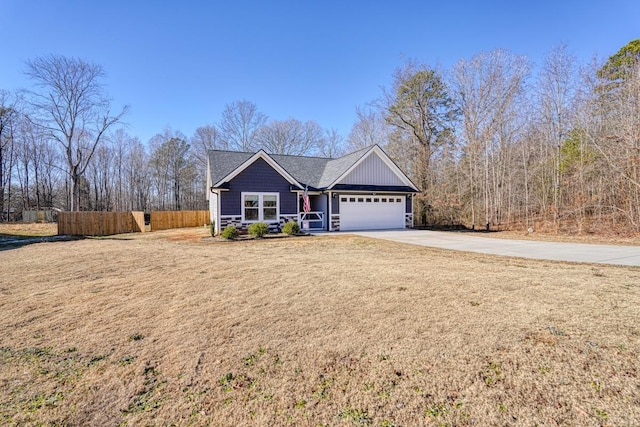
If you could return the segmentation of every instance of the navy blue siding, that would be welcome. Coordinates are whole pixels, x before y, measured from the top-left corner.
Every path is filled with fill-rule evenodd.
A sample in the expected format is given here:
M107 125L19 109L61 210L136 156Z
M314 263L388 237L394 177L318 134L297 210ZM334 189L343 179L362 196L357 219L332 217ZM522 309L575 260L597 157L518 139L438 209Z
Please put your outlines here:
M413 198L407 195L405 201L406 199L406 207L405 212L407 213L411 213L413 212L412 207Z
M337 197L332 197L331 200L331 210L332 214L339 214L339 199L341 195L337 193Z
M280 193L280 215L289 215L297 213L297 204L296 193L290 192L290 183L275 170L265 161L259 158L229 182L229 191L221 193L221 215L241 215L241 192L276 192Z

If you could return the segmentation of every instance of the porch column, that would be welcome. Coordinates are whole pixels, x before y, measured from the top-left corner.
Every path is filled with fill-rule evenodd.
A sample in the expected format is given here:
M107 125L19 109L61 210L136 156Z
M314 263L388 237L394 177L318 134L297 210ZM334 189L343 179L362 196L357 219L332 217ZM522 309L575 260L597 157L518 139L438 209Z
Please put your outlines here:
M213 234L216 235L220 233L221 221L220 214L221 210L220 201L220 192L216 190L211 189L211 192L209 201L210 217L211 225L213 228Z
M333 195L331 191L329 191L328 194L328 210L327 208L328 214L327 220L328 224L328 228L327 226L328 231L333 231L332 224L332 201Z

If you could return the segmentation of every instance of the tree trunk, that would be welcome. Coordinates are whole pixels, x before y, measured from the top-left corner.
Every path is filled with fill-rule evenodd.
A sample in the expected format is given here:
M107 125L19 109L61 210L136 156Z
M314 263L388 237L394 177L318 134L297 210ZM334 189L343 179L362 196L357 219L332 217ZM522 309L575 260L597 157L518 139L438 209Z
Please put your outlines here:
M80 176L75 171L76 168L73 167L71 177L71 190L70 211L80 211Z

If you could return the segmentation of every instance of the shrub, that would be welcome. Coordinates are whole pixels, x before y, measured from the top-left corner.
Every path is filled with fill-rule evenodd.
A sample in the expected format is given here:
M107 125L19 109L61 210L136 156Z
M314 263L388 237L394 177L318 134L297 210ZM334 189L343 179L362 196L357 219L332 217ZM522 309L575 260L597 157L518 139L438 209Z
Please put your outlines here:
M221 236L226 239L233 240L237 239L238 235L238 231L236 227L233 225L229 225L231 226L228 226L222 231Z
M300 228L297 222L293 221L287 221L282 228L282 232L285 234L291 235L295 235L300 233Z
M254 237L260 238L267 234L269 231L268 225L266 223L262 222L258 222L250 225L248 229L249 234Z

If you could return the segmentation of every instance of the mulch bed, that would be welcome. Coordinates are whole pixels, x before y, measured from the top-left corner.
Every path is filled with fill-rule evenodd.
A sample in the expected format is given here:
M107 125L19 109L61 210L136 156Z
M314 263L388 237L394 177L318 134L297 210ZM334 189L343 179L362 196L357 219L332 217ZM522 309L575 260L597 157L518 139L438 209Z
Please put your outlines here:
M223 237L219 236L210 236L201 238L201 241L210 242L231 242L254 241L265 241L275 239L304 237L311 236L311 234L303 233L295 235L290 235L282 233L270 233L260 238L256 237L246 234L239 235L236 239L227 239Z

